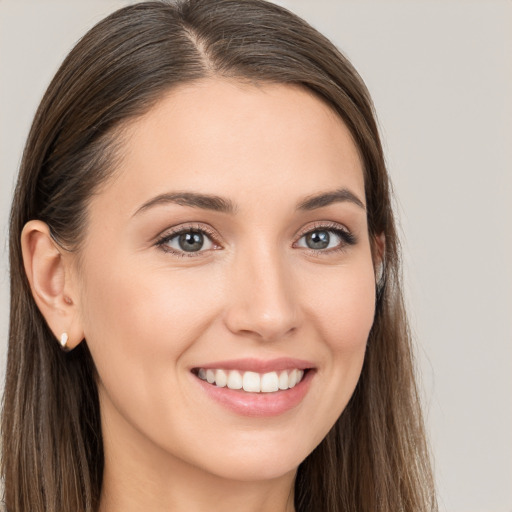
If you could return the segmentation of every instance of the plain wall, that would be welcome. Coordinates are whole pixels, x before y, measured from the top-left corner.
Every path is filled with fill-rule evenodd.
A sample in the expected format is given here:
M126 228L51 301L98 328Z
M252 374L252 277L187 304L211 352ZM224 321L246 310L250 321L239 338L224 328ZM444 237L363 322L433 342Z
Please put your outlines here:
M362 74L375 100L388 162L397 197L397 207L402 226L406 290L413 329L442 510L449 512L512 512L512 50L512 1L414 1L285 0L277 2L297 12L336 42ZM3 242L0 249L0 377L3 381L8 323L8 289L7 220L13 186L24 143L35 109L54 72L75 41L94 23L116 8L134 2L106 0L82 1L0 0L0 228Z

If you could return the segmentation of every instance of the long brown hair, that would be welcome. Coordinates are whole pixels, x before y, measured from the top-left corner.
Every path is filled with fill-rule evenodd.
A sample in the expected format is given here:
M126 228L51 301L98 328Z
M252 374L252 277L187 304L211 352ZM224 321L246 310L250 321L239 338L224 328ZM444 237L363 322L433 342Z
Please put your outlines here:
M8 359L2 421L2 467L6 509L10 512L92 512L98 509L103 467L103 449L94 365L85 340L71 353L62 352L33 300L23 266L20 243L21 230L27 221L37 218L47 223L55 240L69 250L79 251L87 226L87 200L114 171L123 123L148 111L169 88L213 75L248 81L297 84L308 89L329 104L349 128L362 156L370 238L385 233L385 256L382 277L378 283L376 311L360 380L346 409L321 444L299 466L295 486L296 511L361 512L425 512L437 509L414 374L410 340L401 292L399 251L390 199L390 187L370 96L363 82L348 60L323 36L289 11L261 0L187 0L174 2L157 1L133 5L115 12L90 30L71 51L49 86L37 112L25 148L11 214L10 237L11 302Z

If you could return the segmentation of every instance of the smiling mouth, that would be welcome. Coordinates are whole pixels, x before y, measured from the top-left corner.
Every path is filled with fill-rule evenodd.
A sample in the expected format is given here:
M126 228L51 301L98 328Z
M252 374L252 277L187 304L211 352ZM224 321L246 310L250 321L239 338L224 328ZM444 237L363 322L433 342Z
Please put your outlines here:
M271 393L294 388L297 384L301 382L305 374L310 370L306 370L295 368L286 370L261 373L250 371L215 369L196 368L192 372L200 379L212 385L220 388L225 387L232 390L242 390L249 393Z

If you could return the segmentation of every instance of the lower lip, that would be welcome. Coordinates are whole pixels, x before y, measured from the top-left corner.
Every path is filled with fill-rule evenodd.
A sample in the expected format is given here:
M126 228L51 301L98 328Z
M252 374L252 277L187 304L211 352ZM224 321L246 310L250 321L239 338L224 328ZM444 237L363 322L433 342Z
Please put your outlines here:
M315 372L309 369L305 374L302 380L292 388L269 393L252 393L241 390L233 390L226 387L218 387L194 376L197 382L208 396L230 410L240 415L255 417L267 417L280 415L298 406L308 392L310 384Z

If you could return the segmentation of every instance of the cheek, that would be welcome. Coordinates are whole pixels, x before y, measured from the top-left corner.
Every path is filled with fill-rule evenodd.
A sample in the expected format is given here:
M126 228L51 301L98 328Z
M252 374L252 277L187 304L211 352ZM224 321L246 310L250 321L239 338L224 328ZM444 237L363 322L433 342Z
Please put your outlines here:
M333 354L343 355L348 357L351 353L358 354L364 353L369 333L373 323L375 308L375 282L372 261L363 261L359 264L335 269L322 279L323 287L309 287L303 292L309 296L312 311L309 312L315 320L317 328Z
M181 450L179 441L193 436L199 424L193 422L187 404L187 379L189 372L184 371L186 356L190 348L201 337L211 320L218 314L216 309L218 302L211 286L209 293L204 286L204 278L199 271L194 278L177 271L147 266L143 272L141 263L133 267L126 262L112 267L116 271L106 272L101 268L89 269L84 294L86 339L98 372L102 419L119 439L132 439L132 435L148 449L147 440L156 441L156 445L177 452Z
M316 330L323 342L322 347L325 363L320 370L324 385L315 398L319 406L318 414L312 423L312 428L321 435L316 439L319 443L344 410L354 391L360 376L364 360L369 333L373 324L375 309L375 283L372 263L370 258L365 260L361 259L357 264L327 270L332 273L329 278L324 276L322 290L310 288L307 292L311 299L311 309L308 314L313 320Z
M169 366L179 366L180 357L200 334L214 312L215 297L211 297L182 274L160 269L137 271L140 265L133 266L125 263L108 266L116 269L108 272L100 266L89 267L83 295L84 325L85 335L100 376L105 383L126 380L126 372L130 374L130 386L146 386L160 366L169 370Z

